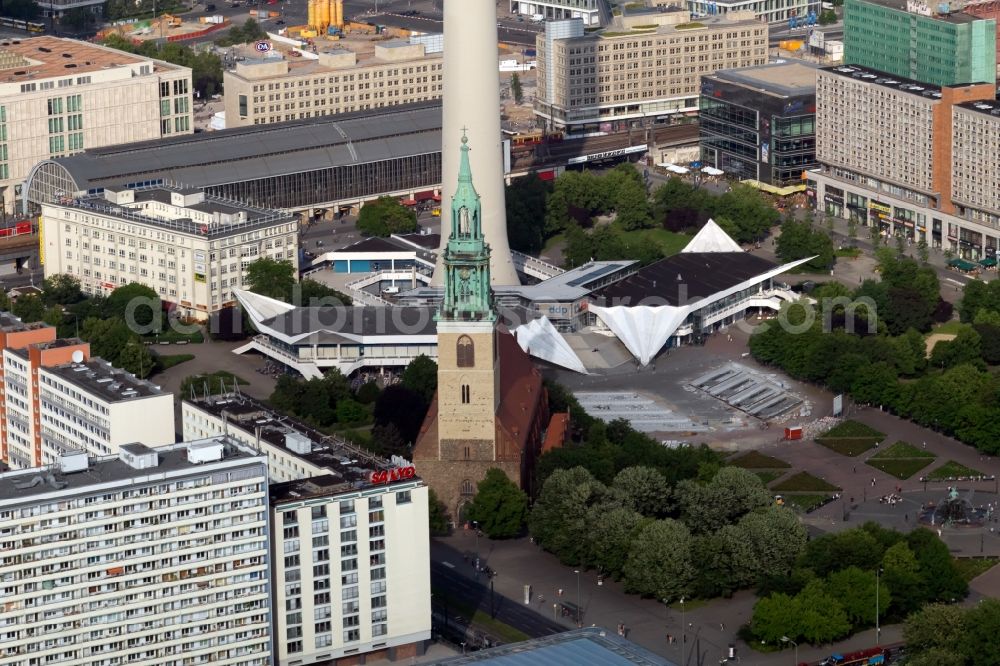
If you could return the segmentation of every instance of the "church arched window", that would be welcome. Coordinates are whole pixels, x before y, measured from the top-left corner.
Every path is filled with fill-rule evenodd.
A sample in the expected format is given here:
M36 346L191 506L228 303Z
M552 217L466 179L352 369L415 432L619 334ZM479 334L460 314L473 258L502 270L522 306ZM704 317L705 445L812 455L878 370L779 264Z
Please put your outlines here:
M475 359L475 350L473 340L469 337L465 335L459 337L456 344L457 367L474 367Z
M467 479L462 481L461 488L461 494L470 496L475 494L474 486L471 480Z

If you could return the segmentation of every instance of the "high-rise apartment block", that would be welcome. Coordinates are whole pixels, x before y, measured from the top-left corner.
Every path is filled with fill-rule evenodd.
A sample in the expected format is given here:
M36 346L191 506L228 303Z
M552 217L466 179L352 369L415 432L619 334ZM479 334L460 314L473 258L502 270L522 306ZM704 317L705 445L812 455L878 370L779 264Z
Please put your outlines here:
M88 43L69 39L42 36L26 39L4 39L0 44L0 191L6 209L12 212L20 195L15 191L36 164L42 161L108 145L130 143L192 132L192 69Z
M230 666L273 665L268 495L265 457L224 437L156 448L134 443L121 448L119 455L88 459L83 453L64 456L51 468L0 473L0 662L6 666L33 666L50 663L108 666L131 663L170 666L209 663Z
M297 275L298 257L298 231L295 219L290 213L260 208L207 195L202 190L156 185L146 187L106 189L100 193L78 198L62 197L42 206L41 249L45 275L68 274L78 278L84 291L105 296L121 285L137 281L155 290L163 300L174 304L180 314L201 320L236 301L231 290L243 286L246 270L253 261L264 258L289 261Z
M0 312L0 454L0 459L17 469L53 464L64 453L81 451L92 456L115 454L122 445L140 440L155 445L175 442L173 396L160 388L98 358L91 358L89 344L77 339L56 339L56 328L43 324L25 324L8 313Z
M940 86L995 82L997 59L996 21L960 12L940 11L942 6L932 0L846 0L844 24L844 63L873 69L898 77L903 77ZM946 1L942 8L951 7Z
M274 530L274 584L276 604L276 654L280 664L299 665L341 663L339 659L380 658L403 659L422 654L431 629L429 572L428 489L409 463L398 459L390 462L339 439L318 432L247 397L232 393L184 400L182 414L184 437L196 438L224 433L231 439L247 443L268 457Z
M583 22L578 19L547 22L545 32L537 37L537 90L535 102L535 115L548 127L577 133L622 130L638 122L648 125L665 122L673 115L697 113L702 76L721 70L762 65L768 62L768 25L756 20L750 12L736 12L692 21L688 11L672 11L631 17L618 17L618 23L604 32L585 33Z
M365 110L407 103L439 99L442 91L443 62L440 45L427 38L373 42L366 38L347 37L339 47L319 52L315 59L291 61L278 57L251 58L237 63L235 69L224 73L226 127L230 128Z
M1000 112L995 101L995 87L993 83L944 86L922 83L855 66L843 66L819 70L817 81L817 156L822 168L808 173L810 194L816 197L817 209L878 228L884 235L897 235L950 251L969 259L992 258L1000 245L1000 200L990 192L1000 173L993 163Z

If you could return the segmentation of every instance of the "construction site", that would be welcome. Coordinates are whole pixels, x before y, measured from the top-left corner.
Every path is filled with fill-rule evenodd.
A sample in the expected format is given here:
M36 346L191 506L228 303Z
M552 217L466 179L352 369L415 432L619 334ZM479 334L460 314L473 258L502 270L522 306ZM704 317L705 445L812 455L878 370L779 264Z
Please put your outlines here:
M192 17L185 18L169 14L164 14L156 18L139 21L120 22L99 31L96 37L98 42L112 35L116 35L137 42L153 40L172 42L200 38L227 29L232 25L230 21L221 15Z

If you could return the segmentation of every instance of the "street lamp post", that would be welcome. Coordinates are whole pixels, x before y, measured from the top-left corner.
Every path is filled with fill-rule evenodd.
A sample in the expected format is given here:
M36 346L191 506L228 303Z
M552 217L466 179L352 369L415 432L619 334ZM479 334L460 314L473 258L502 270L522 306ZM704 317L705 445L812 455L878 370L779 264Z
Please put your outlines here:
M787 636L783 636L780 640L784 643L791 643L794 648L794 657L796 666L797 666L799 662L798 657L798 644Z
M686 621L685 605L684 604L685 600L682 596L680 599L680 603L682 614L682 666L686 666L686 630L687 626Z
M581 612L582 608L581 601L580 570L576 569L578 570L574 570L577 580L577 588L578 592L577 599L577 612L576 623L578 627L581 626Z
M474 566L475 570L475 579L479 580L478 579L479 573L479 564L480 560L479 547L479 532L478 521L472 521L472 524L475 531L476 545L476 550Z
M879 583L880 575L883 569L879 566L876 570L876 607L875 611L876 627L876 646L880 645L880 633L879 590Z
M490 577L490 604L491 618L495 620L496 616L494 601L494 579L496 575L495 571Z

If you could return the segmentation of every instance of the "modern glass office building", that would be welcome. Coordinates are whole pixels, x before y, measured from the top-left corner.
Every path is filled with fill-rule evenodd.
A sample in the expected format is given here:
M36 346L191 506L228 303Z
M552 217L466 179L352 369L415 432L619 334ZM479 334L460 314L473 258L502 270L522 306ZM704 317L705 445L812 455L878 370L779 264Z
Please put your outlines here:
M996 80L996 20L976 17L966 13L945 11L951 5L930 0L923 2L912 0L846 0L844 26L844 62L919 81L939 85L992 82Z
M700 136L701 158L704 165L720 169L742 180L748 179L779 187L803 183L802 173L817 166L815 154L815 104L816 68L813 64L796 61L786 61L763 66L721 71L702 77L700 104Z

